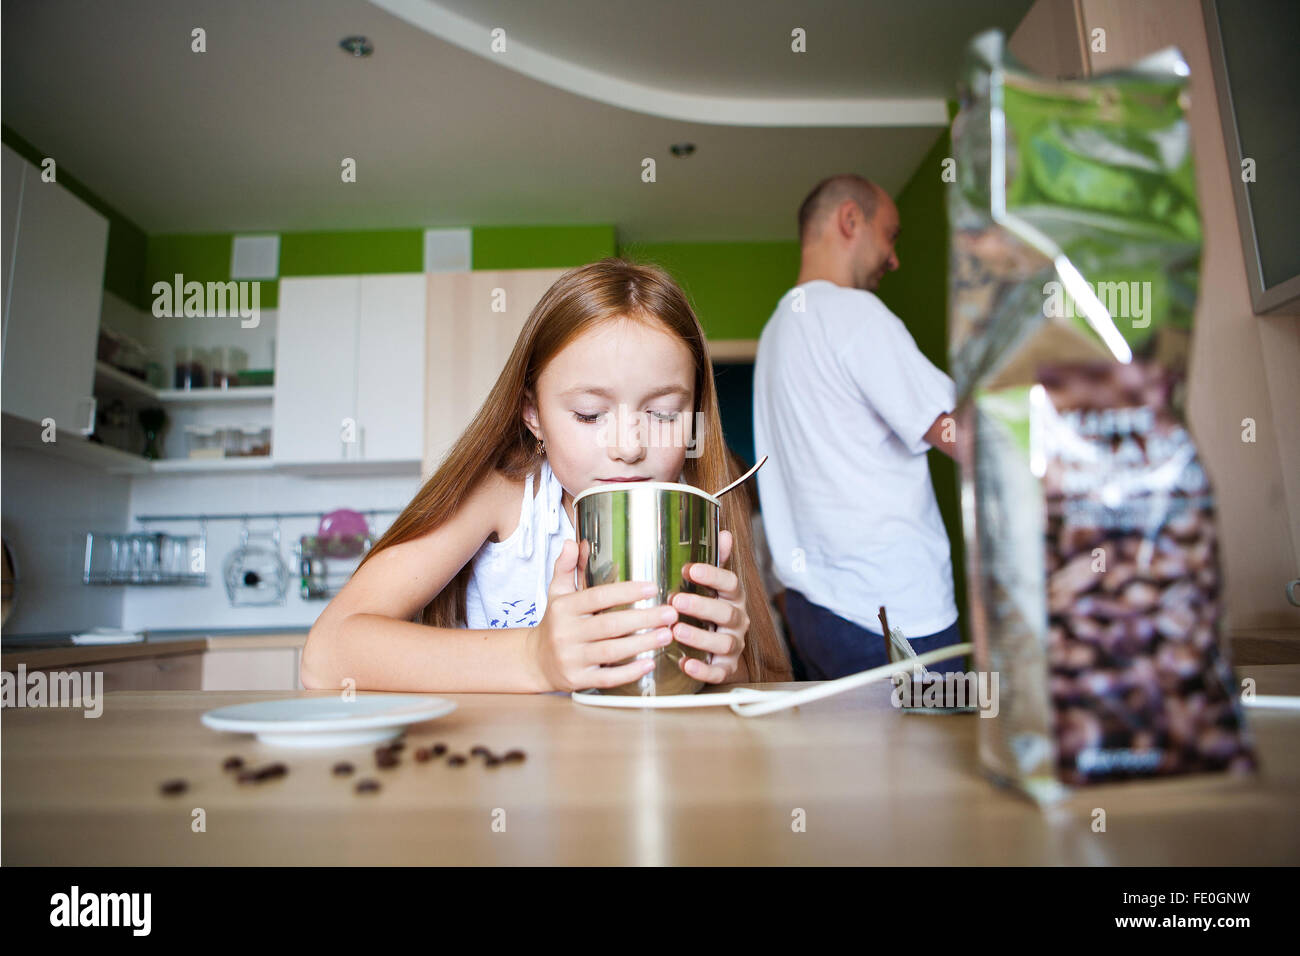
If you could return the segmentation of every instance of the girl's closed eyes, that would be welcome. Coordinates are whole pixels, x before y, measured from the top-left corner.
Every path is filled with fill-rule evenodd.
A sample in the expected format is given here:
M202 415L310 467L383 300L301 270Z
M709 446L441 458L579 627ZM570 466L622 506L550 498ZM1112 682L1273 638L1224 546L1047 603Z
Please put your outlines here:
M646 413L652 416L659 421L666 422L673 422L678 420L680 413L676 412L660 412L651 410ZM575 417L580 421L586 424L596 424L604 412L594 412L587 414L579 412L575 412Z

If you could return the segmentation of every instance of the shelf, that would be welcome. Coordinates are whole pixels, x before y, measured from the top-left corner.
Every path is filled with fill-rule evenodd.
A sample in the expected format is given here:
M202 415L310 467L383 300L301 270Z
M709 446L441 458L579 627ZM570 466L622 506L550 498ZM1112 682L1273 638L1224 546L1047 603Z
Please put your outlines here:
M250 385L229 389L157 389L145 382L105 362L95 362L95 395L99 398L128 398L153 402L190 402L199 405L209 402L270 402L276 395L276 385Z
M186 458L162 459L154 461L150 470L155 473L182 473L271 470L275 467L271 456L261 456L244 456L225 458Z
M422 464L422 460L366 460L277 463L275 469L280 472L300 474L310 477L392 476L397 477L419 475Z
M271 386L258 386L236 387L228 389L212 388L186 389L170 389L158 390L156 396L160 402L187 403L270 402L274 396L274 385Z
M274 398L274 385L227 388L169 389L156 389L145 382L102 361L96 361L94 393L101 398L123 398L153 402L180 403L268 402Z
M116 475L189 474L259 471L271 471L308 477L419 476L422 460L373 460L298 462L277 461L273 456L245 456L206 459L168 458L151 461L139 455L87 440L81 436L60 431L56 443L41 442L41 426L5 412L3 418L3 441L6 446L21 448L69 460Z
M4 413L3 418L3 440L6 445L75 462L113 474L147 474L150 470L150 462L141 456L95 442L91 442L74 432L59 431L56 441L48 443L41 441L41 425Z
M153 401L158 401L158 391L145 382L102 361L97 361L95 367L94 391L96 396L102 398L122 398Z

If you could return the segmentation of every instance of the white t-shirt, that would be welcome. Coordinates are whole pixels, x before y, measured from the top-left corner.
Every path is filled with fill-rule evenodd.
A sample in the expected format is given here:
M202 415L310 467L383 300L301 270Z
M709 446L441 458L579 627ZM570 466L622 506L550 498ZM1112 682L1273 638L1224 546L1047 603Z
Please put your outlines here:
M763 517L776 573L783 584L846 619L879 634L879 606L886 606L891 626L899 626L909 639L941 632L956 620L950 550L928 471L924 435L938 416L954 408L954 383L922 354L902 322L871 292L838 286L827 280L812 280L786 292L761 334L754 374L754 419L756 454L772 458L757 474ZM795 311L799 291L804 293L804 312Z
M472 571L466 593L466 621L468 629L508 628L538 625L546 610L549 586L556 562L566 540L576 540L576 533L562 502L563 487L554 475L547 460L543 459L538 490L534 495L534 479L530 473L526 479L519 525L509 537L499 542L486 541L472 560Z

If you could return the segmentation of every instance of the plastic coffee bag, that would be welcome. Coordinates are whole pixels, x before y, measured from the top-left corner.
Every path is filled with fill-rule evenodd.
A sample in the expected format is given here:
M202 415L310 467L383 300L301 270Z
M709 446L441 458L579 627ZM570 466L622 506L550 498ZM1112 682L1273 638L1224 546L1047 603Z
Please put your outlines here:
M1185 105L1188 68L1176 50L1162 51L1123 71L1077 81L1046 81L1027 72L1006 55L1002 35L992 31L973 40L953 132L957 179L950 187L950 358L959 404L958 437L972 628L978 668L999 672L999 716L979 722L981 763L992 775L1047 803L1073 785L1202 771L1254 769L1256 762L1219 625L1222 608L1213 493L1185 424L1185 382L1202 242Z

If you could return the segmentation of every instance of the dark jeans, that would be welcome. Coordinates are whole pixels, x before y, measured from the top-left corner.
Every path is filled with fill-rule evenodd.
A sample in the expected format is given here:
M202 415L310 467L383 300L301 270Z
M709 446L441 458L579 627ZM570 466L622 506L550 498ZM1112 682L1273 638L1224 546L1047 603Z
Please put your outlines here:
M785 599L785 615L789 628L793 672L796 680L830 680L887 664L888 659L883 636L844 619L828 609L810 602L798 591L787 589ZM918 637L905 635L915 651L919 654L962 642L957 621L937 634ZM952 658L929 665L927 669L941 673L966 671L965 656Z

